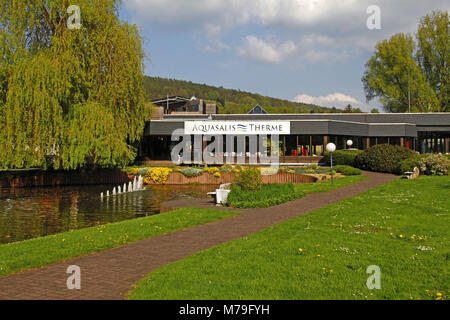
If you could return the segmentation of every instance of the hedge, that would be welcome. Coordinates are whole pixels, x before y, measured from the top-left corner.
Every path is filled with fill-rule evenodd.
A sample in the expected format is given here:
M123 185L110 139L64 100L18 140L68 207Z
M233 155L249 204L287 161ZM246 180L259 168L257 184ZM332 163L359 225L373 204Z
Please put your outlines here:
M335 171L344 175L347 176L361 175L362 173L362 171L361 170L350 166L344 165L339 165L334 167Z
M355 161L357 156L363 152L364 151L358 150L338 150L333 153L333 165L345 165L354 167L356 166L356 162ZM332 165L331 164L331 160L330 153L325 151L323 160L321 162L328 166Z

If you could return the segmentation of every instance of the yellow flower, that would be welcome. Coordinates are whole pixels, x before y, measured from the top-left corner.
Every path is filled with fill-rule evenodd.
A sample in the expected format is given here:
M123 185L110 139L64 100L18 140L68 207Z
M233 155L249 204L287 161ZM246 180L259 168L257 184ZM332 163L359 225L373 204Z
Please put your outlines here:
M331 269L330 272L331 273L333 273L335 271Z
M322 255L318 254L317 257L320 257Z
M399 235L400 239L401 238L405 237L403 235Z
M435 295L437 295L437 297L442 297L442 293L439 292Z

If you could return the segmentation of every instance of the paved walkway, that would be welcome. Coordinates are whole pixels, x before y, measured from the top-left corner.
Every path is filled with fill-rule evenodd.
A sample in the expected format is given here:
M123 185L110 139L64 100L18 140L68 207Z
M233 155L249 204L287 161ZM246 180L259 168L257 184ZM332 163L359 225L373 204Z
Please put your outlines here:
M248 235L297 216L302 215L344 199L351 197L392 180L396 176L374 173L364 173L370 179L346 187L325 193L308 194L305 198L270 208L262 209L240 210L243 214L235 217L148 239L117 248L55 264L39 269L26 271L18 274L0 278L0 299L43 299L47 300L68 299L123 299L134 283L141 279L148 273L165 265L184 258L196 252L207 249L225 242ZM81 269L81 290L67 290L66 282L69 275L66 271L69 265L78 265ZM165 204L174 207L190 206L211 207L216 207L203 199L200 203L190 200L172 201Z

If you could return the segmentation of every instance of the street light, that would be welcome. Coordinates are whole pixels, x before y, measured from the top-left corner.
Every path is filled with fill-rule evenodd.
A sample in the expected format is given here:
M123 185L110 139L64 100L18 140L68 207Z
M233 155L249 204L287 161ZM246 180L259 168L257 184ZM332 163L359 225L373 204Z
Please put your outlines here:
M352 140L348 140L347 143L347 145L350 149L353 145L353 141Z
M334 184L333 173L333 152L337 151L336 150L336 145L333 143L329 143L328 145L327 143L326 150L330 153L331 167L331 177L332 185Z

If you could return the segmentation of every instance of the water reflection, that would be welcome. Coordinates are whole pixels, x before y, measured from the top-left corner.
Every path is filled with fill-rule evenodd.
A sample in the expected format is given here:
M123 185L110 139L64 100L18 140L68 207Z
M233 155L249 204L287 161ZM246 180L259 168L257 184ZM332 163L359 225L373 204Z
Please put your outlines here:
M186 198L205 198L207 192L214 190L217 186L157 186L148 188L144 191L122 194L101 200L100 193L112 186L96 186L40 188L0 189L0 243L8 243L73 230L84 228L101 224L126 220L161 213L160 203L164 201Z

